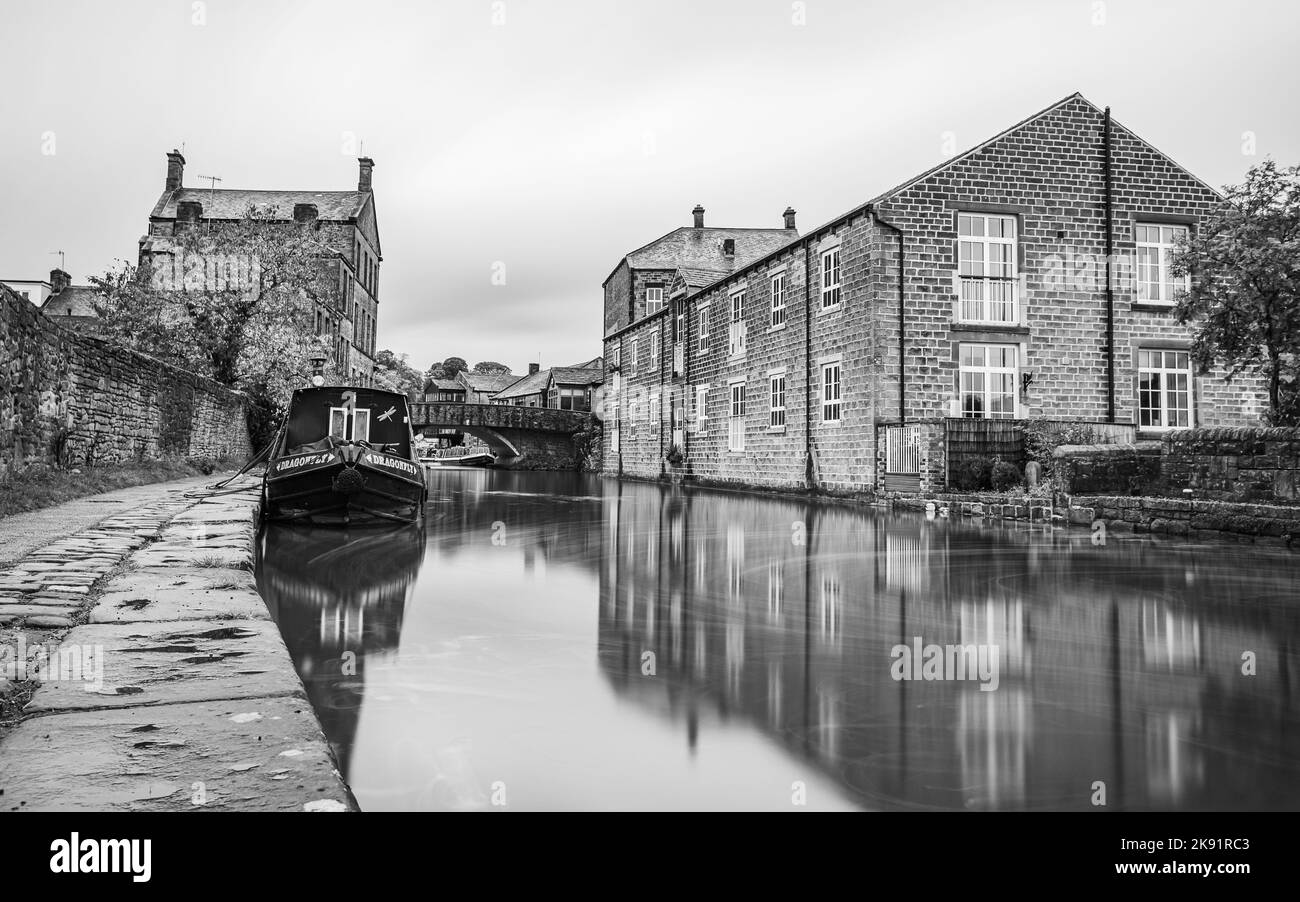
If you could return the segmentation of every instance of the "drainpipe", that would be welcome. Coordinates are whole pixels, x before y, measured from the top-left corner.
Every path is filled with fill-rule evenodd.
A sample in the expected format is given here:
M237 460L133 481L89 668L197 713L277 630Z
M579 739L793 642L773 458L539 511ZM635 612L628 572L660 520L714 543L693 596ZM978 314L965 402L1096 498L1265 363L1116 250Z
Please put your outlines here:
M1116 420L1115 385L1114 307L1113 282L1113 194L1111 116L1109 105L1104 112L1103 146L1104 152L1104 184L1106 276L1106 338L1107 360L1107 421L1113 424Z
M811 351L811 319L813 315L811 286L812 280L809 239L805 239L805 412L805 477L808 491L815 491L813 457L811 438L812 412L812 374Z
M900 425L905 424L906 417L905 398L905 310L904 287L905 236L902 229L880 217L874 206L870 212L875 220L895 232L898 237L898 272L897 281L899 297L898 322L899 378L898 416Z

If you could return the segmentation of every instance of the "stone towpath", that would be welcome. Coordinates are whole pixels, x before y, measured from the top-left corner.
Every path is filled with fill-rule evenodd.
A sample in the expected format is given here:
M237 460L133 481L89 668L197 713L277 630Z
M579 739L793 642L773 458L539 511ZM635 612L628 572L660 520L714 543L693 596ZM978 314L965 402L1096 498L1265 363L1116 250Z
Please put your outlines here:
M96 522L50 539L0 571L0 701L30 700L0 727L0 810L350 810L355 808L276 626L256 590L252 572L257 493L253 486L236 494L207 494L191 480L135 489Z

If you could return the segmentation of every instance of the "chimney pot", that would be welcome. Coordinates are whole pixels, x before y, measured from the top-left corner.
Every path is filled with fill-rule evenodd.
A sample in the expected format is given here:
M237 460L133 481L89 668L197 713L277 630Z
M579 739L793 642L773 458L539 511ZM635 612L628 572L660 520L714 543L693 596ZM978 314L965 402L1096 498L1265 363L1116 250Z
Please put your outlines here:
M185 157L176 149L166 154L168 161L165 190L169 192L180 190L183 186L183 172L185 164Z
M704 215L705 211L702 205L697 204L693 210L694 229L702 229L704 226Z
M793 208L788 206L783 213L784 221L784 228L792 230L796 229L796 212Z
M373 159L366 157L358 157L359 169L359 174L358 191L363 192L372 192L372 172L375 165Z
M71 284L71 277L67 272L58 268L51 270L49 280L52 294L57 294L66 288Z
M540 363L534 362L529 363L529 375L533 375L537 374L540 370Z

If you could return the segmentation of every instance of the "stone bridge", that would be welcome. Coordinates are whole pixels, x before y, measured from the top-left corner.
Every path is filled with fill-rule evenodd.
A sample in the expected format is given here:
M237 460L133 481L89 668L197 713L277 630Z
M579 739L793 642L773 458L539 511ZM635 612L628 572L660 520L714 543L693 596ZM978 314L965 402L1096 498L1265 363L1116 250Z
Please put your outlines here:
M497 465L509 468L545 470L579 469L583 464L581 449L575 444L574 435L593 430L595 418L590 413L544 408L449 402L415 402L410 404L411 424L415 432L433 434L440 428L453 428L481 439L497 457Z

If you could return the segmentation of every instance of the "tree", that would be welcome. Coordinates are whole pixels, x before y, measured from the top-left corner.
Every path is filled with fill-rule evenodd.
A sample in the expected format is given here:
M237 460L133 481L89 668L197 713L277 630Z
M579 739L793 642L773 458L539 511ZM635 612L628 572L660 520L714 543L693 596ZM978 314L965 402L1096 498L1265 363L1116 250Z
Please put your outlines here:
M455 357L448 357L443 362L433 364L425 374L425 391L432 390L432 380L453 380L459 372L467 371L467 364L463 358Z
M384 387L406 394L410 400L418 401L425 386L425 375L409 365L407 354L396 354L388 349L382 349L374 356L378 369L376 378Z
M282 414L292 389L304 386L311 374L309 359L316 354L330 360L333 378L344 376L333 368L334 335L318 335L320 310L332 310L337 303L337 277L330 258L336 253L321 233L307 224L288 223L251 208L241 221L184 227L135 266L123 262L93 282L100 298L94 304L105 332L119 343L246 392L252 403L250 429L256 442L268 439L272 423Z
M511 374L511 368L504 364L493 361L480 361L474 365L473 372L481 374L503 374L507 375Z
M1225 187L1225 200L1173 255L1174 275L1192 274L1190 290L1178 297L1174 313L1177 321L1193 328L1192 356L1203 369L1216 364L1226 367L1229 379L1243 372L1262 375L1268 387L1269 405L1267 420L1275 426L1300 423L1300 178L1300 165L1280 170L1271 159L1249 169L1244 184Z

